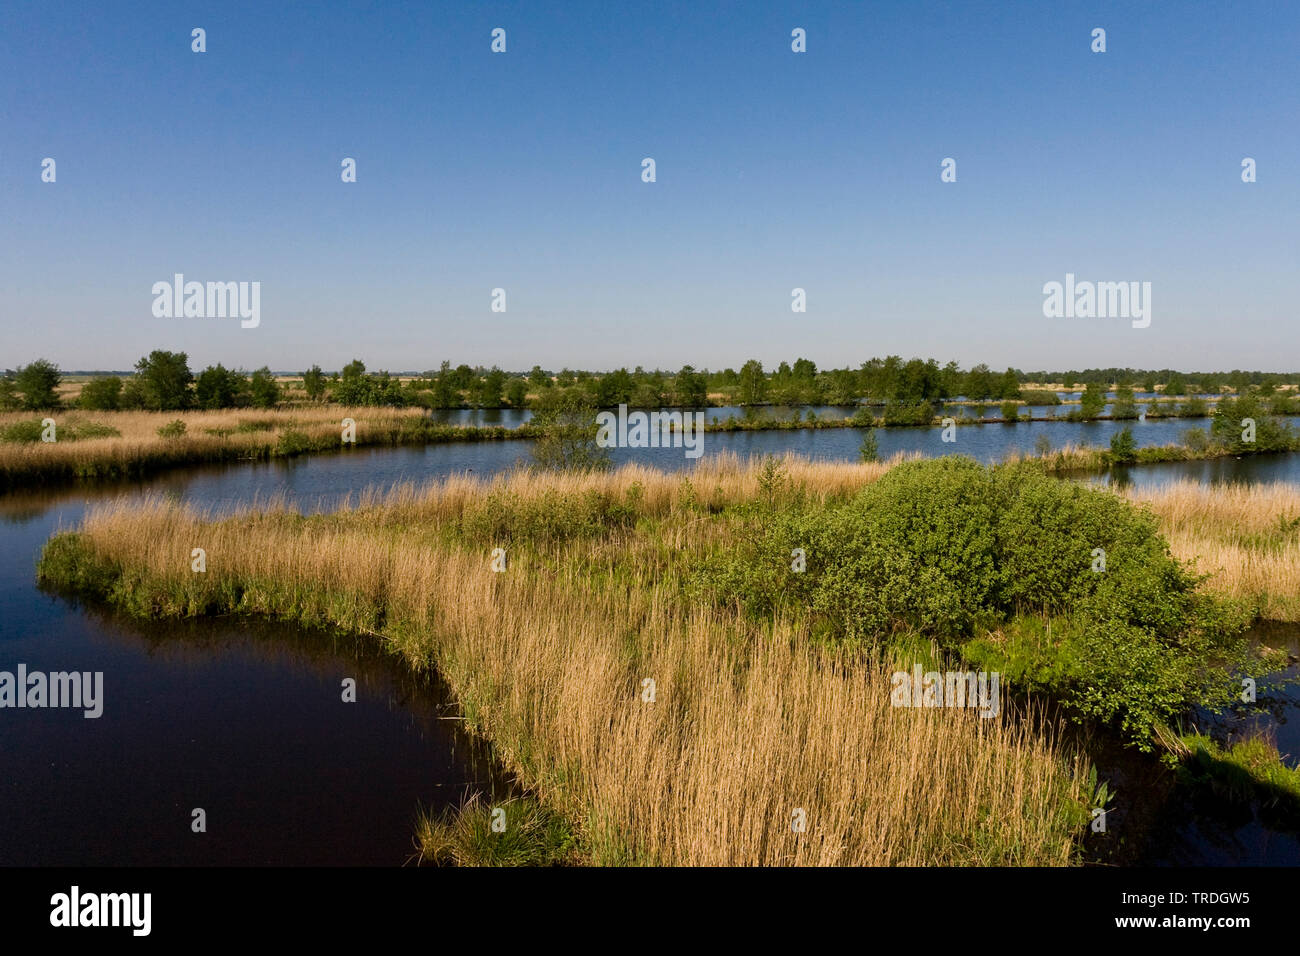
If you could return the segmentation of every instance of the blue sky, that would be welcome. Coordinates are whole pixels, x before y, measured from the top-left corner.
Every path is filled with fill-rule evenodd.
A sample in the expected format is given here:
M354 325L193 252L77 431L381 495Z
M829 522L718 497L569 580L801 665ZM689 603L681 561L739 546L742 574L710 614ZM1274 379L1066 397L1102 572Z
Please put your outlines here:
M422 370L445 360L506 367L737 366L751 356L769 365L801 355L833 367L892 352L1031 369L1097 366L1299 369L1300 5L1292 3L368 3L8 3L0 11L0 367L46 357L66 368L127 368L153 347L187 351L193 364L335 368L358 356L371 368ZM1123 319L1044 319L1042 286L1070 272L1085 280L1152 282L1152 325L1139 330ZM261 281L261 325L244 330L237 319L153 317L151 286L179 272L196 281ZM807 289L808 313L790 312L791 288ZM957 159L957 183L939 182L942 158ZM806 28L808 53L790 52L792 28ZM342 158L357 159L358 182L340 182ZM507 29L507 53L490 52L492 28ZM1092 28L1107 29L1107 53L1090 52ZM207 53L191 52L191 28L207 30ZM1257 160L1258 182L1241 183L1240 161ZM41 183L42 158L57 160L57 183ZM494 287L506 289L508 312L489 311ZM641 182L641 159L656 159L657 183Z

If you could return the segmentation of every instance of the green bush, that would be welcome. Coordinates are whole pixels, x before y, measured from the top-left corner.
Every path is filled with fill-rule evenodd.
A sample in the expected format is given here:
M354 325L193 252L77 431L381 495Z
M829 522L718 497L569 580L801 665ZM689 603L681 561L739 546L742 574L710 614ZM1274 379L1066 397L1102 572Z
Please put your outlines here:
M934 415L933 406L927 401L914 402L888 401L883 412L883 422L887 426L931 425Z
M18 443L37 442L41 441L43 426L40 419L35 419L16 422L0 429L0 441Z
M119 406L119 400L123 385L121 378L114 376L95 377L84 385L77 401L79 406L84 409L97 410L116 410Z
M305 432L290 428L277 435L276 454L283 456L292 456L315 450L312 440Z
M1283 451L1291 450L1295 444L1295 438L1288 425L1269 416L1263 402L1254 395L1244 395L1237 398L1224 398L1218 404L1211 423L1211 435L1214 440L1236 454ZM1255 428L1254 442L1247 441L1248 434L1245 423L1247 419L1253 420Z
M1198 579L1173 559L1152 515L1109 492L1051 478L1031 465L988 467L954 456L898 465L845 504L787 514L765 526L752 552L739 551L704 567L692 585L765 615L788 608L812 610L814 633L851 639L889 641L897 633L930 635L945 649L1002 672L1022 686L1047 690L1080 716L1112 721L1138 745L1149 747L1157 728L1193 705L1220 706L1232 698L1233 676L1251 660L1240 635L1249 617L1242 608L1195 594ZM1025 621L1061 619L1051 637L1036 637ZM791 551L806 550L806 572L790 574Z
M1003 419L1008 422L1013 423L1018 420L1020 407L1018 403L1014 401L1003 401L1000 405L1000 412Z
M1126 427L1110 437L1110 461L1114 464L1130 464L1137 460L1137 448L1133 437L1131 428Z
M117 429L101 423L70 419L59 423L56 428L56 437L58 442L66 442L105 437L119 437L121 432ZM0 430L0 442L41 442L44 429L41 418L16 422Z
M182 437L185 435L187 428L185 421L177 419L157 428L157 432L158 436L165 439L173 439Z
M859 450L859 457L860 461L868 463L879 461L879 446L877 437L874 429L868 429L864 434Z

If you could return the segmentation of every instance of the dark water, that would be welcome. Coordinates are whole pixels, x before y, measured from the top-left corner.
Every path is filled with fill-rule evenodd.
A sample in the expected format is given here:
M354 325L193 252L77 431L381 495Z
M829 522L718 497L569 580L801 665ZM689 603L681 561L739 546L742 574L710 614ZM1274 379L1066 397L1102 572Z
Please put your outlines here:
M148 624L37 591L33 582L36 556L51 532L81 519L82 496L0 496L0 670L13 672L20 661L31 671L103 671L103 715L89 720L74 709L6 709L0 712L0 865L229 864L402 864L411 852L416 811L454 805L467 792L502 793L508 788L483 747L462 733L445 689L380 651L374 642L258 622L210 621ZM191 832L193 809L205 810L207 833ZM343 678L356 680L356 703L342 702Z
M125 486L0 495L0 669L104 671L104 716L86 720L79 710L0 710L0 864L178 863L399 864L409 856L416 811L453 805L468 789L500 793L506 786L484 751L461 731L444 690L432 679L419 679L367 641L254 622L224 620L148 625L35 589L34 568L41 546L56 529L76 525L89 501L121 494L161 493L222 510L279 495L305 510L329 508L366 487L425 481L460 471L491 475L527 458L529 442L508 441L349 451L300 459L180 470ZM1297 836L1239 810L1181 806L1176 801L1155 819L1149 862L1300 863ZM1037 433L1047 433L1057 447L1069 441L1107 442L1114 423L1039 423L958 428L956 444L941 443L939 429L878 430L881 452L963 453L991 462L1013 447L1032 449ZM793 452L824 460L856 460L861 434L856 428L707 434L704 455ZM1300 454L1128 469L1128 480L1147 483L1185 476L1207 481L1300 480ZM1300 753L1300 711L1295 696L1280 698L1270 724L1284 753ZM668 468L691 467L680 449L617 450L615 462L637 460ZM1141 443L1161 443L1185 423L1151 422L1134 426ZM207 812L207 833L190 832L191 811L198 806ZM341 681L356 678L358 702L341 702Z
M1162 787L1158 782L1147 796L1154 797L1154 807L1142 807L1134 823L1142 822L1146 835L1140 863L1171 866L1300 865L1300 821L1293 806L1267 807L1256 801L1234 801L1211 789ZM1187 729L1205 733L1225 747L1245 737L1261 735L1275 742L1285 764L1295 769L1300 763L1300 664L1293 665L1259 682L1255 706L1239 705L1222 714L1202 712L1190 716ZM1294 661L1300 654L1300 625L1264 624L1255 628L1254 636L1271 647L1287 650ZM1151 782L1150 766L1139 775L1130 775L1126 786L1119 785L1118 802L1143 803L1133 797ZM1150 819L1140 820L1144 811Z

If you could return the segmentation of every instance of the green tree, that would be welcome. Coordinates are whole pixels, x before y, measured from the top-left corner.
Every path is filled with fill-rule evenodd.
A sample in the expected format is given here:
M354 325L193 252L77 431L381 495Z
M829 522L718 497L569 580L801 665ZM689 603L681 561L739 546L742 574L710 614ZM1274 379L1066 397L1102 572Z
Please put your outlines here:
M1130 427L1126 427L1120 431L1115 433L1110 440L1110 454L1111 462L1115 464L1129 464L1137 460L1136 445Z
M156 350L136 363L136 379L144 407L151 410L176 410L190 407L193 398L191 390L193 376L188 366L187 353Z
M1095 419L1104 409L1106 402L1106 388L1104 384L1093 382L1087 384L1084 392L1081 397L1080 416L1085 420Z
M511 407L517 409L525 406L527 399L528 383L524 378L512 377L509 381L506 391L506 397Z
M610 407L631 402L633 388L633 379L626 368L620 368L604 375L595 383L594 400L599 407Z
M461 403L461 397L454 381L454 375L449 362L443 360L438 375L434 380L431 403L433 407L441 409L458 408Z
M195 379L195 401L199 407L207 409L216 409L237 407L241 405L247 389L247 382L241 372L226 369L221 363L203 369Z
M538 470L591 471L608 469L611 463L608 451L597 444L599 426L596 420L597 408L578 388L545 390L528 425L539 432L532 449L533 465Z
M995 393L1000 391L1000 386L995 380L988 365L981 363L972 368L967 375L964 392L966 399L989 399L995 397Z
M494 366L475 385L474 389L476 405L481 408L500 408L503 403L503 392L506 382L506 375L502 370Z
M56 391L63 378L56 365L44 359L39 359L26 366L18 369L14 376L14 386L22 396L22 408L29 410L56 409L61 404Z
M1165 387L1163 393L1168 396L1181 396L1186 394L1187 389L1184 377L1179 372L1172 372L1168 377L1165 383Z
M1246 394L1231 398L1221 399L1211 420L1210 433L1215 442L1236 454L1244 454L1292 450L1296 441L1289 427L1268 415L1265 407L1256 395Z
M333 388L333 400L348 407L374 404L374 391L372 379L366 375L364 363L360 359L355 359L343 368L338 379Z
M675 402L678 406L689 407L699 407L707 405L708 401L707 379L706 375L696 372L692 365L685 365L676 375L673 388Z
M116 376L105 376L91 379L83 388L78 398L79 407L89 410L116 410L119 406L119 401L123 385L121 378Z
M740 370L737 396L737 400L740 405L754 405L763 403L767 394L767 382L763 369L762 363L752 358L744 364Z
M877 435L874 429L869 429L865 431L859 450L859 459L863 462L871 463L879 460L879 447Z
M1019 397L1020 383L1019 377L1016 371L1012 368L1008 367L1002 376L999 389L999 397L1003 399L1015 399Z
M1134 397L1134 390L1129 384L1118 384L1116 388L1116 394L1112 409L1112 417L1117 420L1129 420L1136 419L1139 415Z
M304 388L310 401L318 401L324 396L326 388L324 375L319 365L313 365L310 369L302 373Z
M252 373L249 384L251 400L252 404L257 407L267 409L275 407L280 399L280 387L270 369L264 366Z

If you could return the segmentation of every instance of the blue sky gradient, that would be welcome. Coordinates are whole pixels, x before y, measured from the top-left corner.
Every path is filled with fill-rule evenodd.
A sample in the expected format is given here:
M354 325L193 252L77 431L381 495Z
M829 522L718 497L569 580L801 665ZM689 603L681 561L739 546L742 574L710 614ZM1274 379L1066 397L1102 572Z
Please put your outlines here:
M358 356L371 368L422 371L444 360L505 367L730 366L806 356L827 367L892 353L1033 369L1102 366L1300 369L1297 276L1300 272L1300 5L1292 3L687 3L51 4L8 1L0 10L0 367L46 357L69 369L127 368L153 347L187 351L193 364L333 369ZM1139 330L1123 319L1044 319L1042 286L1070 272L1085 280L1152 282L1153 323ZM262 282L262 324L250 330L231 319L153 317L151 285L179 271L189 279ZM957 159L958 182L940 183L940 159ZM808 53L790 52L790 29L807 29ZM790 289L807 289L808 313L790 312ZM490 53L490 30L507 29L508 52ZM340 161L357 159L358 183L340 182ZM1258 183L1241 183L1240 161L1257 159ZM492 288L507 289L508 312L489 311ZM191 53L190 30L206 28L208 52ZM1090 52L1090 31L1107 29L1107 53ZM43 157L57 159L58 182L41 183ZM640 181L644 156L656 158L658 182Z

